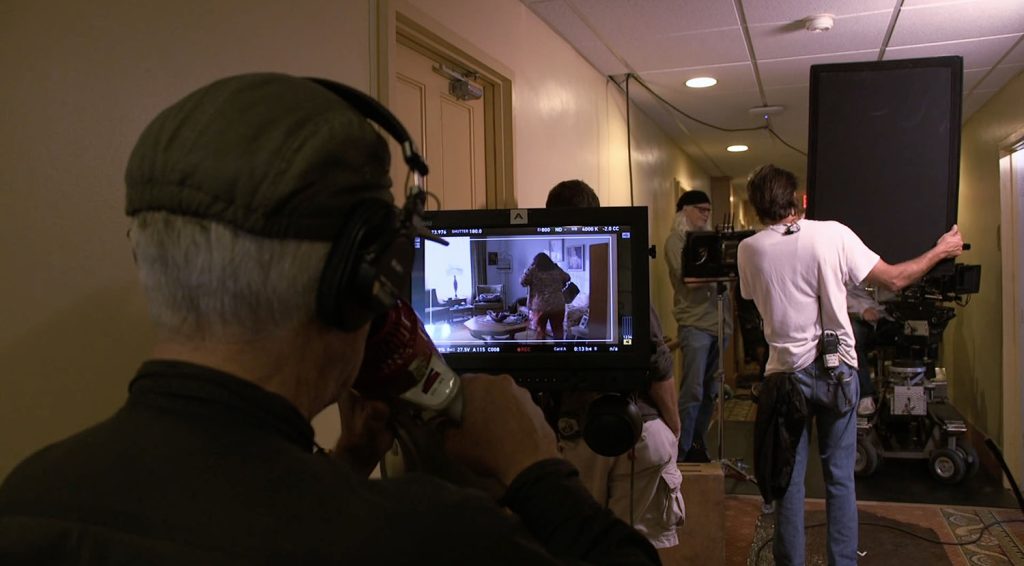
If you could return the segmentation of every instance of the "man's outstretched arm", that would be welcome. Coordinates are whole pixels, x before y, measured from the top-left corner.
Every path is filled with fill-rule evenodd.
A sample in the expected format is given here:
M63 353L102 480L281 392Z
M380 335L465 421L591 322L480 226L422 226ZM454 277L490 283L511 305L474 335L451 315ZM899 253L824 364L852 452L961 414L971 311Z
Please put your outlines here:
M893 292L897 292L920 279L941 260L959 256L963 250L963 240L958 228L955 224L951 229L940 238L934 247L916 258L892 265L880 259L865 278L866 282L883 287Z

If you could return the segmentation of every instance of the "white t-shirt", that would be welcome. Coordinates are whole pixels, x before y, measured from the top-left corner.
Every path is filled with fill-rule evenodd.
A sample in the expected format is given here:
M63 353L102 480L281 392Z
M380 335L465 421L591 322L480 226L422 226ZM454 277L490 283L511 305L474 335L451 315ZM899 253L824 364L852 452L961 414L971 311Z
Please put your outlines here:
M837 332L840 339L840 358L852 366L857 366L853 335L847 311L847 286L860 284L878 262L879 256L866 247L852 230L840 223L832 221L799 220L799 231L784 236L784 227L779 225L767 228L741 242L738 251L738 264L742 296L754 301L763 318L765 338L770 347L766 373L797 371L811 364L817 355L819 342L823 327Z

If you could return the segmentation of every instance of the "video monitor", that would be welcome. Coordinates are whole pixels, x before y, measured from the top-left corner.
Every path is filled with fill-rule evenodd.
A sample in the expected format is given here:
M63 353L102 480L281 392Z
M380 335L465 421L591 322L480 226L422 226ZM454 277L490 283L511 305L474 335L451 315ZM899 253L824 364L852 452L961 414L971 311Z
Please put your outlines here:
M521 385L534 389L609 391L638 389L647 384L651 350L650 334L647 207L607 207L603 208L432 211L425 214L426 228L449 245L422 239L416 239L410 301L445 360L456 371L512 375Z

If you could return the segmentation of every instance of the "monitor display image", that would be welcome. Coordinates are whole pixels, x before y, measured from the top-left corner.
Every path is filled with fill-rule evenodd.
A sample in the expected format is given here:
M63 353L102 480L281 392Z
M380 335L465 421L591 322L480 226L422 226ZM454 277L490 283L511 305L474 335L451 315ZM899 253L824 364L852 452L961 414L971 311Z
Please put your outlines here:
M426 214L427 229L447 245L425 239L415 240L410 302L440 352L455 370L510 374L527 387L605 390L626 388L645 379L650 351L647 237L647 210L639 206L564 210L539 209L439 211Z

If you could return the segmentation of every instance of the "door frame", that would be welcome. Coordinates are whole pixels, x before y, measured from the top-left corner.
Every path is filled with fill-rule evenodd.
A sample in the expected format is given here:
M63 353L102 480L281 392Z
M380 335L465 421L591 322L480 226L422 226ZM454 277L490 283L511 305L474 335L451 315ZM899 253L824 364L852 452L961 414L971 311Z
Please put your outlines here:
M512 72L404 0L371 0L371 84L371 93L386 107L390 98L394 64L394 47L399 43L452 68L473 74L484 91L485 151L485 192L486 208L517 208L514 188L512 116Z
M1024 340L1024 266L1016 259L1021 256L1020 247L1024 245L1024 218L1018 217L1018 211L1024 209L1024 204L1020 200L1024 194L1024 187L1017 187L1013 168L1024 168L1024 129L1020 129L1000 143L999 161L1000 191L1000 217L999 241L1001 257L1003 318L1002 323L1002 443L1005 460L1016 478L1024 476L1024 389L1024 361L1019 347ZM1019 164L1010 157L1015 154L1019 157Z

